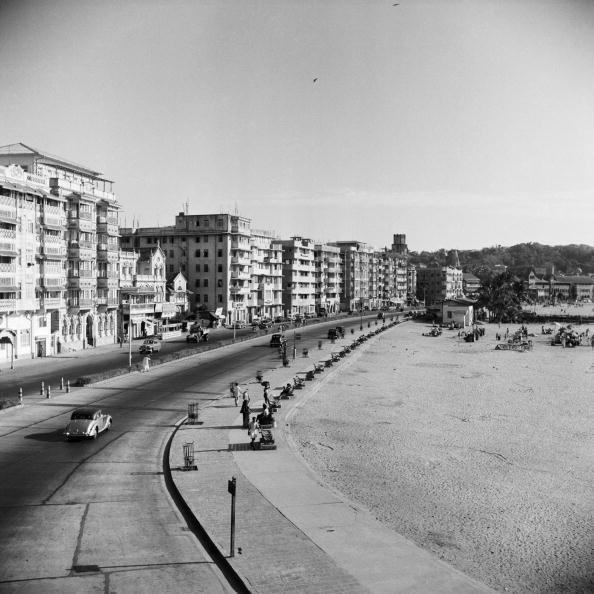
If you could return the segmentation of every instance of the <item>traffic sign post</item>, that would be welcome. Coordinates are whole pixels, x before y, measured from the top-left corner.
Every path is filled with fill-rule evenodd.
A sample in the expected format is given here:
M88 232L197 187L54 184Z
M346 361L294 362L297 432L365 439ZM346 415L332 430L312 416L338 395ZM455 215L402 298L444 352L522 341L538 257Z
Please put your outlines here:
M236 477L232 477L232 479L228 481L228 492L232 495L231 506L231 521L230 544L230 557L234 557L235 541L235 508L236 486Z

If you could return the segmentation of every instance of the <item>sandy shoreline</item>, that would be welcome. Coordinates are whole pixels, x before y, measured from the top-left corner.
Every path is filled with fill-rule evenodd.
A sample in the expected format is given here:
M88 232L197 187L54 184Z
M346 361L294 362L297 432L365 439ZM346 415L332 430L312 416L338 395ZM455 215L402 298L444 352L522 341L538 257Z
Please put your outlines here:
M319 391L293 418L292 433L302 455L329 485L373 511L382 522L469 575L497 589L513 592L586 592L592 589L593 459L591 396L594 376L594 351L586 347L567 349L549 346L550 338L540 335L540 325L529 330L535 333L533 351L525 353L494 351L496 326L487 326L487 335L477 343L460 342L456 332L446 330L440 338L421 337L425 324L407 323L382 334L348 357L342 370L327 379Z

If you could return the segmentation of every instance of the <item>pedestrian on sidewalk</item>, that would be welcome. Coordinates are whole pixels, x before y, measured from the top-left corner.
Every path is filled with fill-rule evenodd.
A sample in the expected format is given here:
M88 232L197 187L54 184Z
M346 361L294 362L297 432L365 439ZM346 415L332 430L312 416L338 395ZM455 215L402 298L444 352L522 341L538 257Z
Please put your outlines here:
M248 401L244 400L241 407L240 412L242 413L243 417L243 428L245 429L249 429L250 413L251 412Z
M264 401L267 406L270 406L270 401L269 397L270 391L270 387L268 382L265 382L264 386L263 395Z
M233 382L231 388L231 393L233 397L235 402L235 406L238 406L239 396L239 386L238 382Z
M256 417L253 416L248 429L248 434L251 440L250 446L252 450L255 450L255 440L257 436L259 429L259 424Z
M150 369L150 358L147 354L146 356L144 356L142 361L143 367L142 371L144 372L148 372Z

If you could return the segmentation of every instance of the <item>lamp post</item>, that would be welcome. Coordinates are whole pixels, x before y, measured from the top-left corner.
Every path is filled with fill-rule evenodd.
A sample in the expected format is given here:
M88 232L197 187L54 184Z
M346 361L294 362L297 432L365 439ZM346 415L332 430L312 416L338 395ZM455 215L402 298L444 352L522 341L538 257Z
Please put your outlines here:
M363 331L363 301L361 297L360 300L360 331Z

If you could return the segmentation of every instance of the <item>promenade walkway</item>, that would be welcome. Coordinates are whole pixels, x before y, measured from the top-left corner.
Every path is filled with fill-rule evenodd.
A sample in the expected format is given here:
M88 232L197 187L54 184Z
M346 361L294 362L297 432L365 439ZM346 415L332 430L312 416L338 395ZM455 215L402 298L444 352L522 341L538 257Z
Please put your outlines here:
M282 400L282 408L276 414L277 428L273 430L278 450L252 451L239 412L232 399L225 394L214 404L200 411L198 425L181 424L171 441L170 462L174 483L192 512L218 548L252 592L270 593L291 592L438 592L442 593L487 592L491 590L434 557L403 537L385 527L363 508L324 486L319 479L304 463L291 440L290 426L292 411L301 406L335 374L363 353L368 343L364 344L317 376L290 400ZM290 368L279 367L265 376L275 393L296 374L313 368L313 362L330 356L329 351L316 351L308 358L296 358ZM227 490L228 479L237 479L235 557L230 557L230 520L231 498ZM192 442L198 471L183 471L183 445ZM262 387L255 381L248 386L252 405L262 403Z

